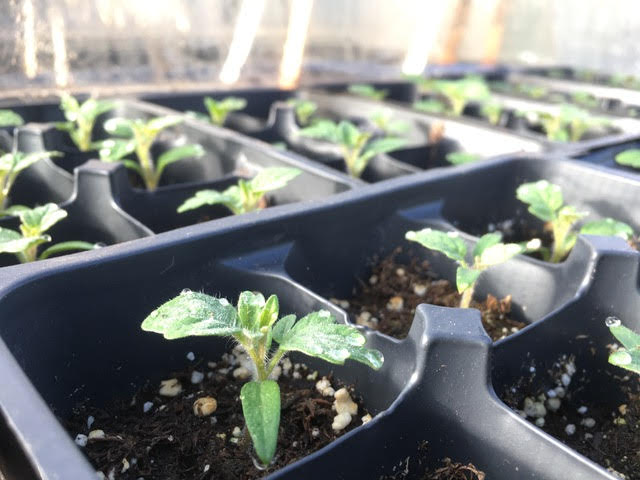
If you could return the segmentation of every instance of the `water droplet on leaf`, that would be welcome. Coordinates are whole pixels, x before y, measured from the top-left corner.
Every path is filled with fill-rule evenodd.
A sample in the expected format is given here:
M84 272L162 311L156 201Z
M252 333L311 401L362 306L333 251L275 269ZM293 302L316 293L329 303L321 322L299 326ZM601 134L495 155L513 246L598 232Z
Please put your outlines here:
M187 295L192 293L192 291L190 289L186 288L181 291L180 295Z
M605 321L606 326L611 328L612 327L617 327L621 325L621 323L620 319L616 318L617 317L609 316Z

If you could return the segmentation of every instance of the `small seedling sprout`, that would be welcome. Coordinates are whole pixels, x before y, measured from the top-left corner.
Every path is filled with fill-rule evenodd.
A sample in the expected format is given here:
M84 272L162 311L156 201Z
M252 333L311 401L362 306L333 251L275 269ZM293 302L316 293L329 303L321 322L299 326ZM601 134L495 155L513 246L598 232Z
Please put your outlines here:
M368 98L379 101L384 100L388 94L388 90L377 89L371 85L365 84L353 84L348 87L348 91L349 93Z
M14 111L6 109L0 109L0 127L5 127L20 126L24 124L24 121L22 117Z
M177 210L180 213L208 205L222 204L235 214L241 214L263 209L266 205L264 198L266 193L282 188L290 181L302 173L299 169L284 167L270 167L262 170L251 180L240 179L237 184L229 187L221 192L211 189L198 191L194 196L186 200Z
M7 202L13 186L20 173L37 162L43 159L61 155L61 153L53 151L49 151L26 153L20 152L16 150L17 145L14 138L14 151L0 155L0 209L5 209L7 206Z
M287 103L293 107L299 125L303 126L307 126L309 123L313 114L317 111L318 107L316 103L312 101L303 99L299 99L290 99Z
M335 122L323 119L316 122L312 125L300 130L301 135L324 140L341 146L344 160L348 171L351 176L358 178L362 175L369 162L375 155L390 152L405 146L405 140L394 137L372 138L372 132L361 130L352 123L348 121Z
M423 92L442 95L447 98L450 105L450 114L457 116L462 115L467 104L471 101L485 102L490 99L491 93L487 83L481 76L468 76L462 79L454 80L428 79L418 79L420 88Z
M234 111L242 110L246 107L247 103L246 99L235 97L226 97L220 100L216 100L210 97L205 97L204 103L209 115L209 119L212 124L219 126L223 126L229 114Z
M70 251L90 250L96 248L97 244L79 241L68 241L55 244L46 249L38 255L38 247L43 244L51 242L52 238L46 232L53 226L67 216L67 212L52 202L32 209L17 205L4 210L4 214L18 217L20 221L20 232L0 227L0 253L13 253L21 263L45 259L51 256Z
M429 113L434 113L439 114L446 113L447 109L447 105L441 101L434 99L425 99L414 102L413 107L415 109Z
M112 138L100 142L100 159L107 162L120 162L140 175L149 191L155 190L166 167L175 162L188 158L198 158L204 155L204 149L198 144L190 144L178 146L170 149L161 154L155 163L150 152L153 143L162 130L178 124L183 121L183 116L171 115L148 120L138 119L112 118L106 121L104 125L105 130L116 137L125 137L123 138ZM124 157L136 153L137 162Z
M391 111L387 110L382 110L374 113L370 118L370 119L375 126L385 133L386 136L398 136L404 134L409 128L409 124L401 120L394 120Z
M469 308L474 293L475 285L482 272L493 266L500 264L527 250L527 246L513 243L502 243L502 233L494 232L483 235L476 244L472 252L472 264L467 263L467 245L457 232L444 232L427 228L420 231L408 231L405 236L407 240L414 241L429 249L440 252L457 263L456 282L458 292L462 294L460 308ZM536 248L537 244L528 246Z
M162 334L167 339L176 339L192 336L215 336L230 337L241 345L253 363L253 379L242 386L240 396L245 422L258 457L265 467L270 464L276 451L281 409L279 384L270 378L272 371L285 354L295 351L336 364L343 364L348 358L378 370L384 362L382 352L364 347L366 339L355 327L337 323L327 310L313 312L296 321L296 315L287 315L279 319L279 300L274 294L266 300L261 293L245 291L240 294L236 309L225 298L217 298L201 293L184 290L181 294L150 313L141 326L143 330Z
M498 125L502 114L502 106L500 102L494 99L490 99L482 104L480 108L481 114L493 125Z
M575 91L571 96L572 101L578 105L585 108L593 109L598 108L599 103L597 98L592 94L588 92L580 91Z
M562 142L573 141L571 142L579 141L589 129L609 124L607 120L593 116L588 112L573 105L565 104L561 104L557 113L543 112L538 113L539 120L549 140Z
M615 317L608 317L605 322L611 333L623 346L611 353L608 358L609 363L636 373L640 374L640 335L623 325L619 319Z
M574 206L564 205L563 195L560 187L545 180L521 184L515 192L518 199L528 205L528 211L536 217L550 225L553 235L553 245L550 254L542 250L545 259L555 263L562 261L569 253L575 244L577 237L574 227L580 219L586 216L588 212L579 212ZM619 236L628 240L633 234L633 230L629 225L611 218L606 218L586 223L579 232L586 234L612 236Z
M89 98L81 104L78 100L70 95L65 93L61 97L60 107L67 121L56 123L56 128L68 132L71 139L80 151L85 152L97 148L92 139L92 134L96 120L98 116L115 108L115 102L103 100L98 100L94 98Z
M445 155L446 160L453 165L461 165L470 163L474 163L482 159L482 156L474 153L466 152L451 152Z

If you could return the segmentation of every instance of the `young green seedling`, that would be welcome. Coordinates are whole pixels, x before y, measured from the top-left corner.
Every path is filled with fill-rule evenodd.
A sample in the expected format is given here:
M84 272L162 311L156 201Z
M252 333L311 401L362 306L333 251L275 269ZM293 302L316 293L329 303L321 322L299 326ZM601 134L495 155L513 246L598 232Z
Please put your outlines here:
M456 80L421 79L419 84L422 91L430 93L439 94L445 96L450 104L450 114L457 116L461 116L468 102L473 101L485 102L492 96L490 90L485 80L479 76L468 76L462 79Z
M406 240L414 241L429 249L441 252L449 258L457 262L458 266L456 274L456 281L458 292L462 294L460 308L469 308L473 296L476 283L482 272L493 266L500 264L525 251L526 247L520 244L508 243L502 243L502 234L497 232L485 234L479 239L472 252L473 263L467 263L467 246L464 240L460 238L457 232L444 232L427 228L420 231L408 231L405 236Z
M598 99L592 94L588 92L580 91L572 93L571 97L572 101L581 107L593 109L598 108L599 104Z
M492 125L496 125L499 123L502 113L502 106L500 102L496 100L490 99L483 103L480 108L480 111L483 117L485 117Z
M517 198L528 205L528 211L536 217L550 225L553 235L553 245L550 253L542 251L545 259L555 263L562 261L569 253L576 242L577 234L573 231L576 223L589 213L579 212L574 206L564 205L563 195L560 187L545 180L521 184L516 191ZM629 225L611 218L592 221L585 224L579 232L586 234L612 236L619 236L629 240L633 234L633 230Z
M628 328L622 325L620 320L615 317L608 317L605 322L611 333L622 345L622 347L611 353L608 358L609 363L636 373L640 374L640 336Z
M450 152L445 157L447 161L453 165L461 165L469 163L473 163L483 158L480 155L468 152Z
M6 153L0 156L0 209L7 208L6 204L12 188L18 176L21 172L37 162L43 159L61 155L61 153L53 151L49 151L26 153L15 151ZM16 148L14 143L14 149Z
M396 136L401 135L409 129L409 123L399 120L394 120L392 116L392 112L387 110L375 112L370 118L373 124L381 130L388 136Z
M151 154L151 147L156 138L162 130L175 125L183 121L183 116L172 115L149 120L137 119L113 118L106 121L104 125L105 130L114 136L123 138L113 138L99 142L101 160L108 162L120 162L140 175L149 191L156 189L165 168L172 163L188 158L197 158L204 155L204 149L198 144L181 145L170 149L161 154L155 162ZM137 162L124 157L136 153Z
M615 162L621 165L634 168L636 169L640 169L640 149L629 149L618 153L615 157Z
M313 114L317 111L318 107L316 103L309 100L299 99L290 99L287 103L293 107L299 125L304 126L308 125Z
M299 169L284 167L270 167L260 171L255 177L250 180L240 179L237 185L233 185L221 192L214 190L200 190L192 197L187 200L176 210L180 213L198 208L205 205L222 204L235 214L242 214L262 209L266 206L264 198L266 193L282 188L290 181L302 173Z
M348 91L349 93L368 98L379 101L384 100L388 94L388 90L377 89L371 85L365 84L353 84L348 87Z
M63 110L67 122L60 122L56 123L56 127L61 130L68 132L71 139L80 151L86 152L97 147L92 141L92 134L95 123L98 116L115 108L115 103L111 101L101 100L90 98L81 104L73 97L66 93L61 96L60 108Z
M274 294L265 300L263 294L245 291L240 294L236 309L225 298L217 298L201 293L184 290L181 294L150 313L141 326L143 330L162 334L167 339L176 339L191 336L217 336L230 337L241 345L252 361L254 369L252 380L243 385L240 396L245 422L258 458L267 467L272 460L276 450L281 409L279 384L269 378L274 368L286 353L296 351L336 364L343 364L348 359L354 360L378 370L385 361L381 352L363 347L367 339L354 327L337 323L328 311L323 310L310 313L297 321L295 315L287 315L279 319L279 300Z
M20 126L24 124L24 121L22 117L14 111L6 109L0 109L0 127Z
M338 124L330 120L321 119L310 126L300 130L301 135L328 141L341 146L344 160L349 174L354 177L359 178L372 158L378 154L394 151L405 145L405 140L394 137L385 137L371 140L372 132L362 131L352 123L348 121L342 121Z
M580 140L589 129L609 124L607 120L595 117L586 111L573 105L564 104L559 106L558 113L542 112L538 113L539 120L549 140L564 142L570 141L574 142Z
M244 109L248 103L245 99L236 97L226 97L220 100L216 100L210 97L205 97L204 102L206 108L209 114L209 118L211 123L218 126L223 126L229 114L234 111L238 111Z
M46 232L54 225L67 216L67 212L52 203L31 209L23 206L14 206L4 210L4 214L20 217L20 232L0 227L0 253L13 253L21 263L45 259L53 255L71 251L92 250L98 245L80 241L72 241L62 242L49 247L38 255L38 247L43 244L51 242L52 238Z
M413 103L413 108L422 111L429 113L434 113L439 114L446 113L447 109L447 105L440 101L435 99L426 99L424 100L420 100Z

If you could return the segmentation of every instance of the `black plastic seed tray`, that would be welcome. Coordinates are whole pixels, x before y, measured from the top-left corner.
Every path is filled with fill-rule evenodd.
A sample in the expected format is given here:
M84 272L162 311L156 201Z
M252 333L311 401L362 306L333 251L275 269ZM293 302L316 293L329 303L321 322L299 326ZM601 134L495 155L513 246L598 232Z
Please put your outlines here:
M54 238L77 238L108 243L105 248L30 264L0 268L0 420L0 468L6 479L92 479L97 474L62 424L77 404L88 402L100 408L116 398L130 398L146 381L161 381L167 373L188 366L187 354L214 360L232 347L226 340L193 337L169 342L140 330L140 321L155 307L186 288L235 299L241 290L255 290L279 296L282 312L302 314L324 307L342 323L356 320L328 299L347 298L369 277L375 261L402 246L419 260L427 260L438 277L453 281L456 267L450 259L406 243L405 232L426 227L457 232L472 246L480 235L507 223L515 226L511 240L527 240L519 233L544 229L515 198L515 189L523 182L546 179L561 186L566 202L590 213L590 218L613 216L640 230L640 180L633 175L566 158L559 153L506 153L516 150L542 150L541 143L474 122L420 114L404 107L313 91L298 93L319 103L320 108L340 118L366 117L382 106L410 124L413 148L429 150L428 135L432 122L443 121L450 151L480 151L488 156L506 155L466 166L431 169L391 155L379 162L412 166L401 176L368 177L383 181L370 186L329 168L332 160L306 152L311 158L269 147L259 135L273 127L279 114L296 129L291 109L277 102L287 97L281 92L257 94L246 113L259 121L242 121L244 134L188 120L167 132L157 148L166 148L179 142L199 142L208 156L167 169L166 182L153 194L137 188L123 167L90 160L71 173L53 160L43 165L48 170L24 176L15 191L16 198L35 199L36 185L58 185L54 178L67 178L65 193L36 201L54 200L69 209L69 231L53 232ZM493 344L482 327L478 310L420 305L407 338L397 339L360 326L370 345L383 351L386 362L377 372L351 362L333 369L335 376L356 387L375 417L317 452L270 474L267 478L377 478L407 469L417 478L445 457L474 464L491 479L567 479L614 479L610 473L536 427L506 405L505 392L534 368L542 372L562 354L574 355L580 372L591 379L584 386L586 397L615 389L610 377L620 372L606 363L607 344L612 342L603 319L616 314L631 328L639 329L637 271L640 257L621 239L581 236L566 261L554 265L523 254L483 274L475 295L512 296L514 318L527 326ZM273 198L274 208L234 217L214 212L211 221L183 221L173 214L176 205L199 188L225 186L267 165L294 165L305 173ZM18 132L21 149L56 148L49 125L31 124ZM125 100L112 115L153 116L167 113L166 108ZM162 99L163 105L186 110L197 108L203 94ZM615 405L615 394L601 400Z

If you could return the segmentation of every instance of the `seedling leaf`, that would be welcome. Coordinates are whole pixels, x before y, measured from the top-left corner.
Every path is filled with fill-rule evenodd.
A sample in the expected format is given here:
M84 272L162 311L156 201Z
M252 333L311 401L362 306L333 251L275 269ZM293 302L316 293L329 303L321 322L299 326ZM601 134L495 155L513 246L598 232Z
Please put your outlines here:
M609 363L640 374L640 335L621 324L620 320L614 317L610 317L606 319L606 324L609 328L612 334L624 347L617 350L609 355Z
M449 232L447 233L440 231L427 228L420 231L408 231L405 236L407 240L418 242L425 247L442 253L449 258L462 264L466 264L467 247L465 243L456 232Z
M480 155L468 152L450 152L445 157L448 162L454 165L460 165L469 163L473 163L481 159L483 157Z
M634 232L631 226L623 222L610 218L606 218L604 219L591 221L582 226L579 233L585 234L605 236L617 236L629 241L633 236Z
M24 124L24 121L22 117L14 111L6 109L0 109L0 127L20 126Z
M556 219L558 210L563 206L563 197L562 192L559 186L552 184L545 180L541 180L536 182L521 184L516 191L516 195L519 200L529 205L528 211L538 218L544 221L552 221Z
M388 94L388 90L377 89L371 85L363 84L353 84L348 87L348 92L353 94L379 101L384 99Z
M165 303L151 313L143 322L141 326L143 330L161 334L167 339L176 339L191 336L205 336L209 335L222 336L232 336L240 332L241 328L238 321L238 315L235 308L226 301L198 292L185 291L184 293Z
M474 258L481 256L484 251L488 248L501 242L502 238L502 234L499 232L494 232L485 234L479 239L474 248L472 254Z
M278 384L272 380L258 381L251 381L242 386L240 398L243 410L243 415L257 455L261 462L268 466L276 451L280 417L280 390Z
M462 293L473 287L473 286L479 277L482 271L465 267L458 267L456 274L456 281L458 292Z
M640 149L629 149L619 153L615 157L615 161L619 164L624 166L628 166L634 168L640 168Z

